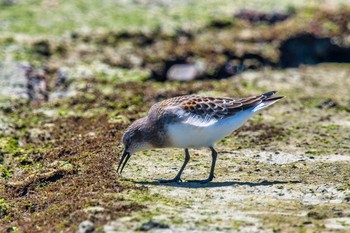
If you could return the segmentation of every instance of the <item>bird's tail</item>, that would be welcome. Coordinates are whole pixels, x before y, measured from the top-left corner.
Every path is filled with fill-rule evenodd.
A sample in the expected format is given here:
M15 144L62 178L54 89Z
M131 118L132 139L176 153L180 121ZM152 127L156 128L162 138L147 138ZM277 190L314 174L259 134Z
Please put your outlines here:
M252 111L255 112L256 112L265 108L275 103L279 100L285 97L283 96L275 97L271 98L269 98L278 92L276 91L272 91L262 94L263 97L262 102L255 106Z

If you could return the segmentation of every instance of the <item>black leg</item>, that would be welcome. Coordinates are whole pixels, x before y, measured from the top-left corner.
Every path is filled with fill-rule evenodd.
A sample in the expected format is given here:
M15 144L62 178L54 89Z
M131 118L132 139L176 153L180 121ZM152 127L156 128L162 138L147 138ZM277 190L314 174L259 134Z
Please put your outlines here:
M186 147L185 152L185 160L180 170L176 176L175 179L177 179L181 181L181 179L180 178L182 173L190 159L190 155L188 150Z
M182 182L181 177L181 175L187 164L190 159L190 155L188 150L186 147L185 152L185 159L183 164L175 178L167 180L160 180L158 181L162 183L173 182Z
M217 153L213 147L208 147L211 149L212 153L212 163L209 177L207 179L203 180L189 180L189 182L196 182L203 183L207 183L213 180L214 176L214 173L217 156Z
M212 153L212 164L210 174L208 178L208 182L213 180L214 176L215 164L216 166L217 153L213 147L208 147L211 149Z

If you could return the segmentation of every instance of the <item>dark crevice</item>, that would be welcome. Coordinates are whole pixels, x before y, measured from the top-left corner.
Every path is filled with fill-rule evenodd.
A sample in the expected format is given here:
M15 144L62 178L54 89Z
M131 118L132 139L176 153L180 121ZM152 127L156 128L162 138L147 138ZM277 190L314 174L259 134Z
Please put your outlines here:
M310 65L314 65L320 63L329 62L346 63L350 62L350 47L342 47L332 42L332 38L319 38L311 34L302 34L290 38L282 42L280 48L280 67L283 68L293 67L297 67L302 64Z

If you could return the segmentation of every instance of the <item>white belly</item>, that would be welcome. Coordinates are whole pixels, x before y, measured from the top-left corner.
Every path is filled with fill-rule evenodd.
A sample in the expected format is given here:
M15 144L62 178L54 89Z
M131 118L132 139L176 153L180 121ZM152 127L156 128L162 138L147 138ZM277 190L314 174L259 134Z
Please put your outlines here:
M235 114L231 117L216 121L215 119L208 124L199 125L201 124L191 124L191 122L183 122L169 125L168 128L169 136L173 146L183 148L191 148L206 147L213 146L215 142L230 134L237 129L243 125L253 114L251 111L246 111Z

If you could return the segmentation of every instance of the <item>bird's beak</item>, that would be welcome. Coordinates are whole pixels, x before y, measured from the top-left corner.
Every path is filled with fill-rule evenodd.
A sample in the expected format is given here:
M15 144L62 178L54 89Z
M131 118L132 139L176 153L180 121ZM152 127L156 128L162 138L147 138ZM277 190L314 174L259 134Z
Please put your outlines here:
M120 174L121 174L130 157L131 157L131 154L125 150L124 151L120 161L117 169L117 174L119 170L119 169L121 168L120 172ZM124 164L122 165L123 161L125 160ZM121 165L123 166L122 167L121 167Z

